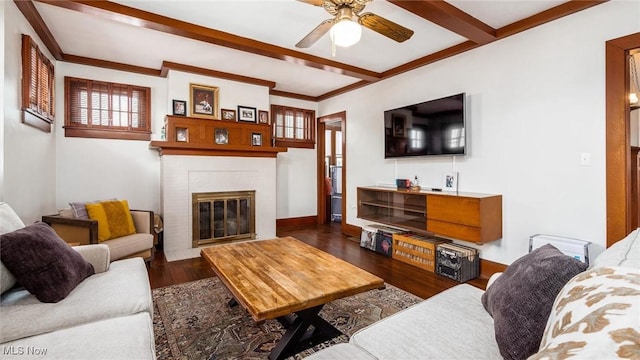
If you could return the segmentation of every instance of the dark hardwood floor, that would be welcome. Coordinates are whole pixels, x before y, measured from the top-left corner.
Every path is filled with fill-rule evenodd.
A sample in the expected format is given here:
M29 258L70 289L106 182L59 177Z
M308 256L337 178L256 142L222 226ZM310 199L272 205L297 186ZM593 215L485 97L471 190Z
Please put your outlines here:
M333 223L328 225L298 228L281 229L277 231L277 236L292 236L306 243L351 263L384 279L386 283L397 287L423 298L427 298L458 284L456 281L447 278L392 259L360 247L358 241L341 234L339 223ZM216 276L203 258L190 259L171 262L167 262L162 251L157 251L149 272L149 277L152 289L209 277ZM486 285L486 279L474 279L468 283L483 289Z

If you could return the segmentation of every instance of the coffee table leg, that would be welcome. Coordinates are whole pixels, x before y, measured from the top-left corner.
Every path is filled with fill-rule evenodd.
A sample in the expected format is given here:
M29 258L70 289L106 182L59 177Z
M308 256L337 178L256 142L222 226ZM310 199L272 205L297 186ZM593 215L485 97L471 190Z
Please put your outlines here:
M321 305L295 313L295 320L287 326L287 331L276 345L269 355L269 360L280 360L292 355L299 351L294 351L299 346L301 341L306 340L317 334L323 335L324 340L332 338L341 335L342 333L319 316L318 314L324 305ZM310 325L315 328L310 330ZM305 349L311 347L307 346Z

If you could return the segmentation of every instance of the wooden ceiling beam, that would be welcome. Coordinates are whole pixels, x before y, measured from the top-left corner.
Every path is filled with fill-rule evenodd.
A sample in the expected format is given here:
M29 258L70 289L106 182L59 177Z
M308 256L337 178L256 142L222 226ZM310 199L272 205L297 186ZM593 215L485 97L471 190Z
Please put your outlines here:
M389 0L389 2L410 12L472 41L478 44L485 44L496 40L497 38L495 29L443 0L417 0L413 1L399 0Z
M290 98L294 98L296 99L316 102L320 101L318 97L289 92L279 90L271 89L269 94L273 96L278 96Z
M552 21L575 13L589 8L610 1L608 0L571 0L569 1L521 20L498 29L496 32L497 36L501 39Z
M116 62L68 54L63 54L61 61L84 65L110 69L152 76L161 76L160 70L127 64Z
M167 61L163 61L161 71L161 76L166 77L169 70L173 70L190 73L197 74L229 80L267 87L271 89L275 88L276 84L274 81L265 80L256 78L239 75L188 65Z
M46 24L39 13L31 0L14 0L14 2L20 11L25 17L49 51L56 60L62 60L63 56L63 52Z
M145 28L196 40L289 62L364 80L376 80L380 77L379 73L315 56L224 32L145 11L126 6L108 1L98 0L35 0L43 3L101 17L129 25Z

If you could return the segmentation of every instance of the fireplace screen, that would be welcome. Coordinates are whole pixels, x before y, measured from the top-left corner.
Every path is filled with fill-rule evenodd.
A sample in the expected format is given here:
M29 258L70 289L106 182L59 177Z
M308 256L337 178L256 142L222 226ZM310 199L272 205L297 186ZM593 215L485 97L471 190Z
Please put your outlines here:
M192 193L193 219L193 247L219 242L227 242L235 240L255 238L255 191L238 191L234 192L220 192Z

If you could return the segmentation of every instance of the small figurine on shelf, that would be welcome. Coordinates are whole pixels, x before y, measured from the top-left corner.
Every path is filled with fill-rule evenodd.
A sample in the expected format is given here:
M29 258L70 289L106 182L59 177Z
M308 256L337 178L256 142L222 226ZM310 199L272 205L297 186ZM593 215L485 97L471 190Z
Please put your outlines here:
M411 185L410 189L413 191L420 191L421 187L420 188L419 181L417 176L417 174L412 182L411 180Z

